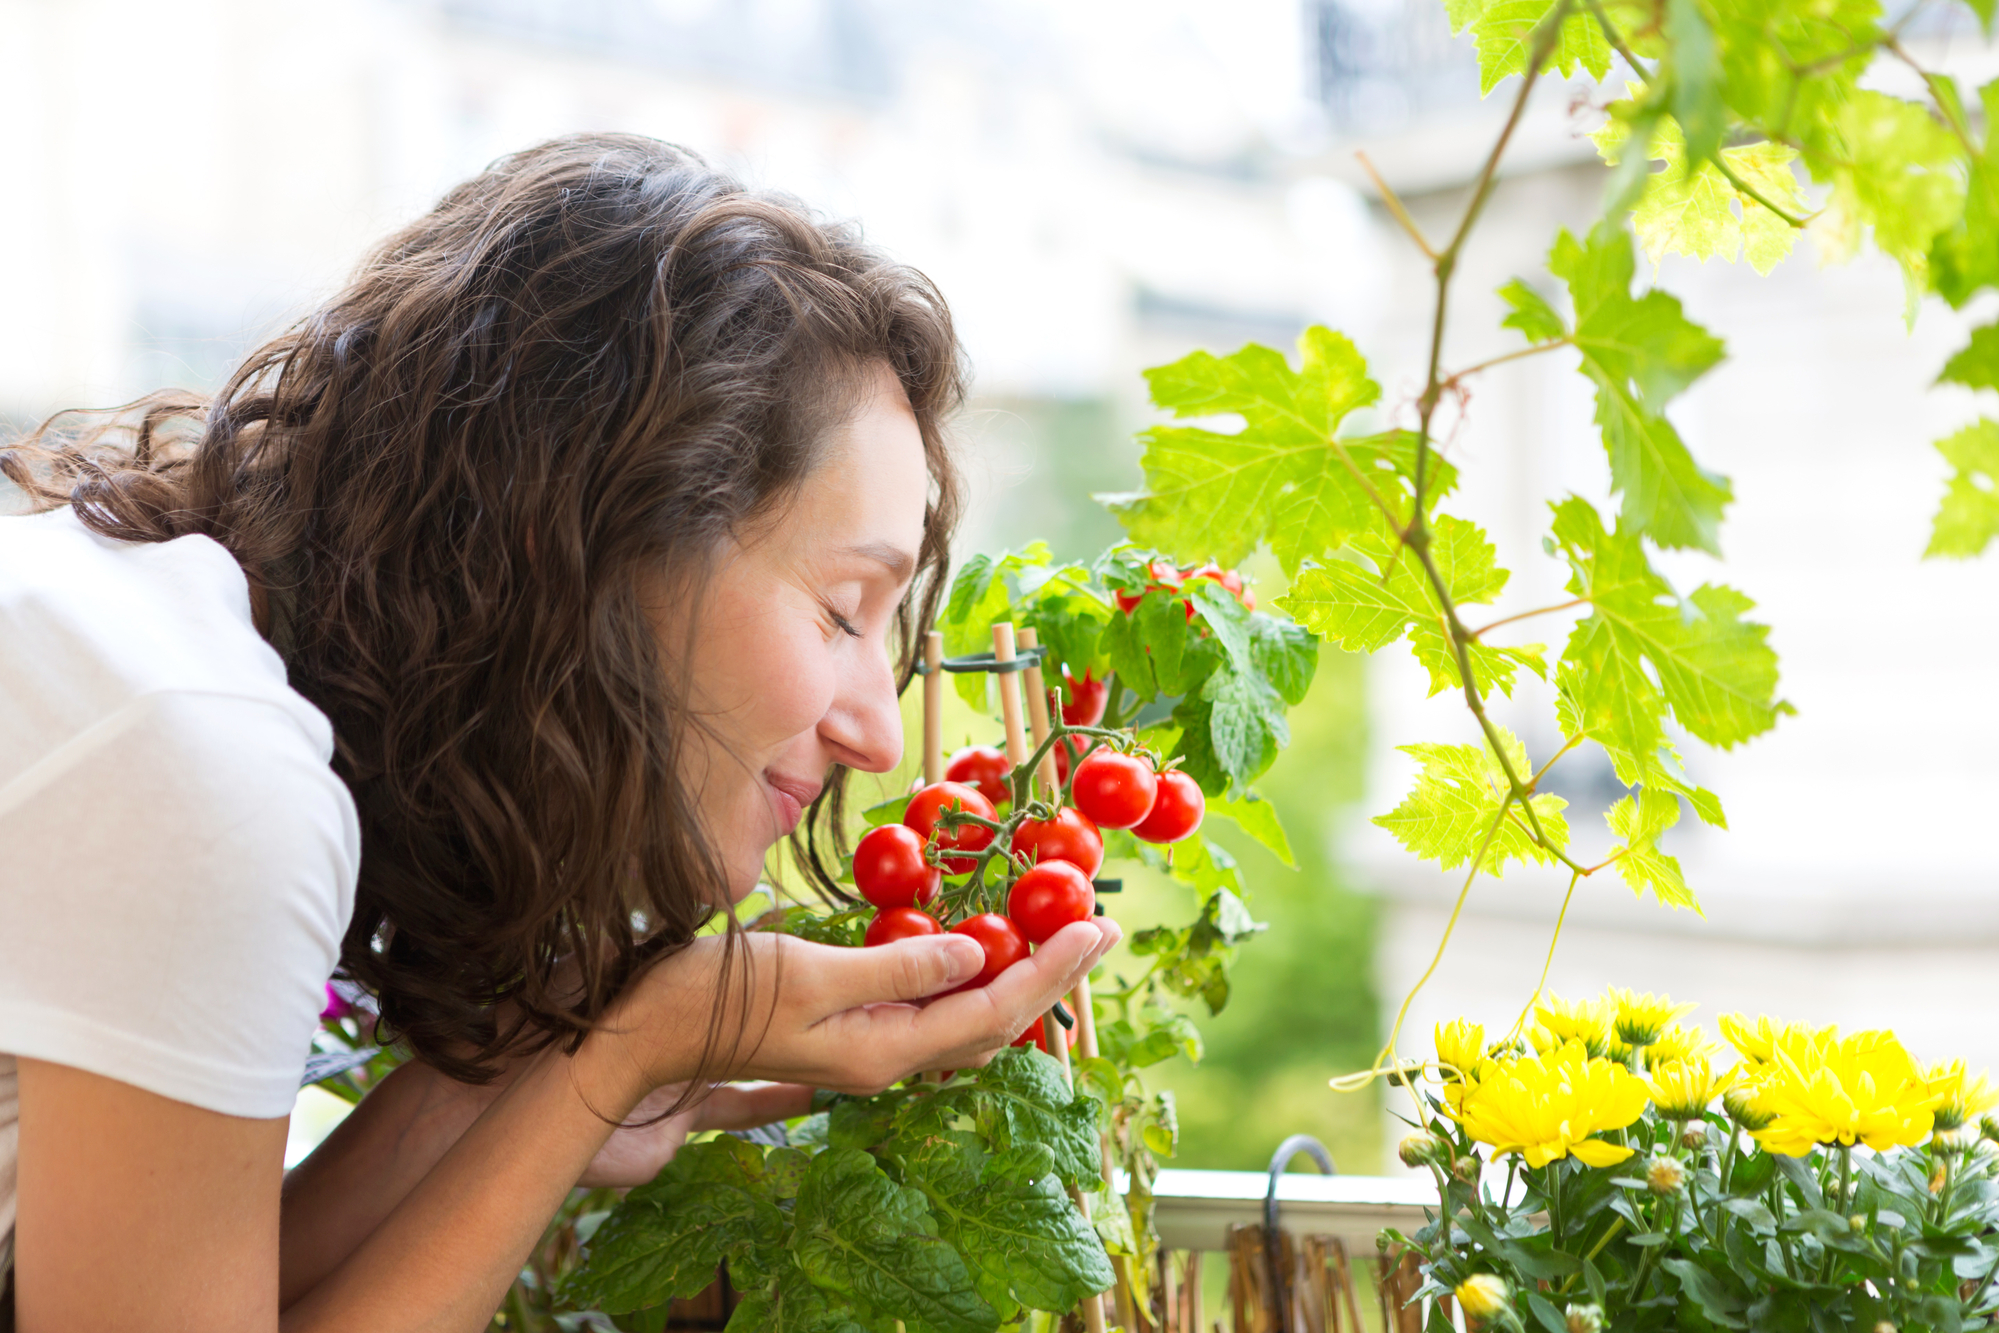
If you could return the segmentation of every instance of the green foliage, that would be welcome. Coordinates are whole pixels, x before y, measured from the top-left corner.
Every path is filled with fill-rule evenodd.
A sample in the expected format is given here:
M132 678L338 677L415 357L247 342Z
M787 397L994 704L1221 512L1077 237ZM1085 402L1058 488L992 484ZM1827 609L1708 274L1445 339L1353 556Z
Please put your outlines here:
M813 1152L763 1147L727 1137L683 1147L652 1184L631 1191L591 1236L584 1265L570 1279L564 1295L578 1305L616 1315L651 1310L706 1288L724 1261L735 1285L750 1297L737 1316L748 1328L881 1329L893 1320L928 1333L991 1333L1025 1309L1064 1311L1114 1281L1106 1252L1062 1186L1100 1187L1097 1131L1104 1105L1094 1097L1072 1093L1055 1063L1035 1050L1002 1051L985 1070L964 1072L943 1085L916 1085L864 1099L836 1099L828 1141Z
M1999 422L1984 418L1935 443L1936 447L1953 468L1925 555L1961 558L1979 555L1999 532Z
M1480 746L1424 743L1400 747L1423 765L1415 786L1397 809L1372 821L1387 830L1410 851L1448 870L1477 860L1478 868L1500 877L1508 861L1552 863L1551 851L1535 838L1524 813L1512 807L1510 783L1492 751ZM1529 797L1533 818L1554 850L1565 848L1568 841L1563 799L1550 793ZM1505 728L1495 728L1516 775L1531 774L1523 745Z

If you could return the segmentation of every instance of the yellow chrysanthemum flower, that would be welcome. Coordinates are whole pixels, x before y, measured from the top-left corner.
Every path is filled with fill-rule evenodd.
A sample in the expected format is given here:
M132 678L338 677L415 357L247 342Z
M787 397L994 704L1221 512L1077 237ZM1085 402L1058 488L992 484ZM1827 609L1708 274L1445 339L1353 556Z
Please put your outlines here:
M1712 1060L1722 1049L1709 1039L1701 1028L1674 1023L1665 1028L1646 1050L1647 1061L1655 1065L1698 1058Z
M1917 1144L1932 1131L1934 1109L1946 1094L1932 1088L1919 1066L1890 1032L1866 1031L1840 1037L1835 1027L1817 1031L1791 1027L1777 1030L1767 1065L1758 1072L1754 1109L1773 1117L1767 1125L1751 1133L1769 1151L1795 1157L1807 1155L1814 1144L1863 1144L1877 1151Z
M1617 1038L1632 1047L1644 1047L1654 1044L1663 1032L1678 1019L1698 1006L1692 1003L1675 1004L1669 996L1656 996L1650 993L1636 994L1632 990L1612 987L1606 993L1606 1002L1613 1012L1613 1030Z
M1954 1130L1977 1118L1999 1103L1999 1087L1994 1086L1987 1072L1982 1071L1974 1078L1968 1078L1964 1061L1960 1059L1931 1067L1925 1078L1931 1091L1941 1093L1942 1097L1934 1112L1934 1128L1939 1132Z
M1545 1054L1557 1050L1566 1043L1573 1041L1581 1044L1590 1056L1603 1057L1611 1034L1612 1014L1601 1001L1566 1001L1551 993L1546 999L1536 1004L1535 1015L1539 1025L1532 1034L1532 1040L1537 1050Z
M1647 1104L1646 1085L1619 1063L1589 1056L1581 1042L1570 1041L1545 1055L1489 1065L1478 1082L1462 1085L1449 1110L1473 1139L1492 1145L1495 1156L1518 1152L1532 1168L1571 1155L1596 1168L1613 1165L1631 1156L1633 1149L1589 1137L1601 1131L1624 1128L1637 1120Z
M1435 1048L1438 1062L1447 1081L1461 1077L1474 1077L1484 1060L1484 1028L1460 1017L1449 1024L1438 1024L1434 1030Z
M1837 1028L1831 1025L1815 1029L1803 1025L1782 1023L1760 1015L1752 1026L1741 1013L1720 1015L1716 1021L1724 1038L1752 1064L1763 1064L1771 1060L1774 1047L1788 1035L1814 1041L1836 1038Z
M1656 1064L1649 1071L1648 1085L1654 1106L1662 1117L1677 1121L1692 1120L1701 1116L1716 1097L1722 1095L1734 1080L1734 1071L1719 1075L1715 1074L1704 1057Z

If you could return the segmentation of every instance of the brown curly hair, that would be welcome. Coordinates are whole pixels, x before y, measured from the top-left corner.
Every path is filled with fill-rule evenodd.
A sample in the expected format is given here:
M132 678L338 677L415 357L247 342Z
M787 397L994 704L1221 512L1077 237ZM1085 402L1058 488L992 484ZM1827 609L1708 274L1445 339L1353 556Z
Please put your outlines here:
M0 469L44 509L68 502L94 531L153 543L199 532L225 545L245 569L262 629L286 659L292 685L333 721L337 768L360 812L363 854L342 969L379 995L385 1023L421 1057L458 1078L488 1078L503 1055L579 1041L631 976L692 938L728 896L677 761L687 737L686 685L665 663L638 596L645 576L669 571L691 598L726 537L778 509L816 465L824 431L849 409L866 365L885 362L900 379L921 429L932 479L919 576L897 618L904 684L939 600L959 494L942 427L964 396L960 356L945 301L927 280L785 197L748 190L686 150L639 136L597 134L561 138L501 159L378 247L339 294L247 359L212 400L166 392L100 415L61 414L0 455ZM840 772L810 813L809 860L839 846Z

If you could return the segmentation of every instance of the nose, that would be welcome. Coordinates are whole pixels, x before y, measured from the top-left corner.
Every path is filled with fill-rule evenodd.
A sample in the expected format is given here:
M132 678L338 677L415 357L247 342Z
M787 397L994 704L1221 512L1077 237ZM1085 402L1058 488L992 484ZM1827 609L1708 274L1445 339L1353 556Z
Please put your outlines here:
M900 763L903 751L903 730L894 674L884 652L854 653L841 675L832 705L821 720L819 731L836 761L847 767L867 772L888 772Z

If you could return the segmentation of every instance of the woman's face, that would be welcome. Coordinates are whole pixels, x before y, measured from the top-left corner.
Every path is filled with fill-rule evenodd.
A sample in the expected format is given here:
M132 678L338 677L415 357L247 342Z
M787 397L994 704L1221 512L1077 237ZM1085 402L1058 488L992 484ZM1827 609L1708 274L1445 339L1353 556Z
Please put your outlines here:
M886 636L917 564L929 480L921 435L900 383L884 364L866 371L858 405L824 442L822 460L780 515L725 551L702 593L691 651L691 707L701 723L689 747L687 779L737 902L756 888L768 848L792 830L836 763L871 773L891 770L901 760L903 732ZM653 613L664 651L675 652L688 642L663 607Z

